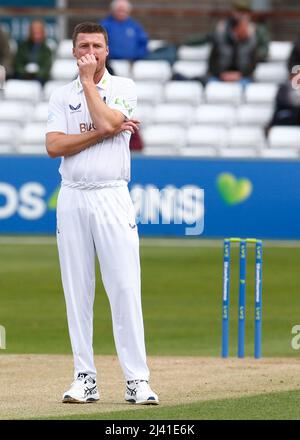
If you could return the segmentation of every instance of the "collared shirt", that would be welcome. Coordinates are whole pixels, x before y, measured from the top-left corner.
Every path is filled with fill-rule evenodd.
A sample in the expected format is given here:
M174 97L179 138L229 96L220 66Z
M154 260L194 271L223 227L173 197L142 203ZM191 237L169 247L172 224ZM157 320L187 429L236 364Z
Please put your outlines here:
M130 133L122 131L119 135L107 139L86 149L75 155L63 157L59 171L63 180L72 182L91 183L97 182L102 183L119 180L130 181L130 152L129 147ZM47 128L46 132L61 132L67 134L79 134L95 130L88 108L82 85L78 76L74 81L55 90L50 98ZM96 86L104 102L112 109L119 110L126 118L131 118L137 102L135 84L131 79L113 76L106 70L102 78Z

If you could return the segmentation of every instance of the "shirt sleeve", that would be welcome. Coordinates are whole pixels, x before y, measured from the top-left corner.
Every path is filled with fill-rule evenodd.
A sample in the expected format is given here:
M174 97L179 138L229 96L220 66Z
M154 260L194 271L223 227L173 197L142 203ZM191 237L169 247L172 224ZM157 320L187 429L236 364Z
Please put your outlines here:
M118 83L117 87L113 87L113 92L108 105L112 109L119 110L126 118L130 119L132 116L137 105L136 87L133 81L129 79L118 78Z
M51 95L48 108L48 116L46 129L46 133L53 132L62 132L67 134L68 130L67 129L67 121L62 96L62 92L59 90L57 90Z

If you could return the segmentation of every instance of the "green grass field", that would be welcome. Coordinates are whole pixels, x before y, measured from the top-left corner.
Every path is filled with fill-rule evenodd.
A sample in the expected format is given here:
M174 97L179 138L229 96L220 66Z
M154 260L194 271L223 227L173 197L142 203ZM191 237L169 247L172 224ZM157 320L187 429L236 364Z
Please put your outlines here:
M157 241L141 240L141 250L143 305L147 349L148 355L173 355L220 356L221 323L222 263L222 241L215 241L212 246L204 241L199 241L190 246L177 246L175 242L165 243L163 247ZM0 243L0 289L1 293L0 324L5 327L7 347L4 353L71 354L56 246L54 241L37 244ZM300 247L267 243L264 248L263 269L263 357L299 357L299 352L291 347L292 327L300 322L299 268L300 262ZM95 354L115 354L108 300L101 284L99 269L95 303L94 346ZM248 253L246 351L247 355L253 355L254 252L250 249ZM238 252L236 247L233 251L233 262L231 290L231 356L236 354L237 321ZM234 418L235 406L232 402L228 409L227 418ZM208 407L203 413L209 418L210 405L215 405L211 402L200 404ZM272 418L281 417L277 408ZM186 409L177 409L178 418ZM283 402L294 397L283 395ZM265 397L257 401L263 406ZM220 418L226 418L221 410Z

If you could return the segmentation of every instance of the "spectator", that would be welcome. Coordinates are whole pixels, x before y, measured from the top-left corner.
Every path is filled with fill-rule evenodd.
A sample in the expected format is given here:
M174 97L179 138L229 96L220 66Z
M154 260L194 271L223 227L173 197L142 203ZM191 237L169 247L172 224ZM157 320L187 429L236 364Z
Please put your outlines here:
M50 79L50 72L52 64L52 52L46 41L45 27L44 22L36 20L36 21L31 22L29 30L29 36L27 40L19 43L16 55L15 54L14 71L15 77L19 79L37 79L43 84Z
M190 35L184 42L184 44L193 46L194 45L199 45L212 42L214 38L214 34L222 22L224 27L228 27L234 21L238 20L243 17L247 17L250 22L251 22L251 26L255 32L256 38L256 61L261 62L266 61L268 55L269 43L270 39L268 30L263 20L254 22L251 16L251 8L249 0L238 0L232 2L231 12L227 20L225 20L218 22L216 27L213 32L205 35L201 34L195 35Z
M280 85L275 99L274 110L272 118L266 129L267 133L271 127L275 125L296 125L300 126L300 37L298 37L295 42L289 58L287 64L288 69L290 73L289 78L286 82Z
M209 58L208 76L223 81L239 81L246 83L250 81L257 62L257 41L255 28L246 14L241 16L233 17L228 21L219 23L214 33L211 52Z
M8 77L11 73L12 61L12 57L10 49L9 39L7 35L1 27L0 28L0 66L1 66L5 69L6 75ZM1 71L3 70L2 68Z
M110 59L122 59L134 61L140 59L144 59L147 55L147 51L148 37L141 25L130 17L132 6L128 0L113 0L111 4L111 14L99 23L107 30L109 41L109 55Z

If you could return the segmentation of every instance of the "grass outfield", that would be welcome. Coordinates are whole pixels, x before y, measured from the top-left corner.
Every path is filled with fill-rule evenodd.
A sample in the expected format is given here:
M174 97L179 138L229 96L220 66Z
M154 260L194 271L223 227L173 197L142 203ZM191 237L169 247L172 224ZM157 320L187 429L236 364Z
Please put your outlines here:
M81 415L81 420L185 420L299 420L300 414L299 408L300 390L295 391L265 394L256 396L228 399L221 399L195 403L191 404L166 407L147 407L134 411L129 414L128 411L116 411L102 414L98 413ZM55 420L70 420L78 419L78 416L70 416L66 417L56 417Z
M222 253L222 242L216 242L217 246L205 246L205 242L191 247L168 245L162 246L150 245L143 241L146 245L141 245L143 303L147 348L148 355L189 355L220 356L221 327ZM71 353L66 321L65 306L61 284L56 245L54 241L38 245L26 244L0 244L0 289L1 293L0 324L6 327L7 348L5 353L41 353L58 354ZM273 247L265 246L263 266L263 356L299 356L298 351L291 348L292 327L300 322L299 312L300 308L299 282L300 247ZM115 354L110 314L108 301L98 276L95 306L94 342L95 354ZM253 355L254 252L249 250L248 259L246 346L246 355ZM233 259L235 266L232 271L231 340L231 356L236 354L237 324L238 252L236 247L233 251Z

